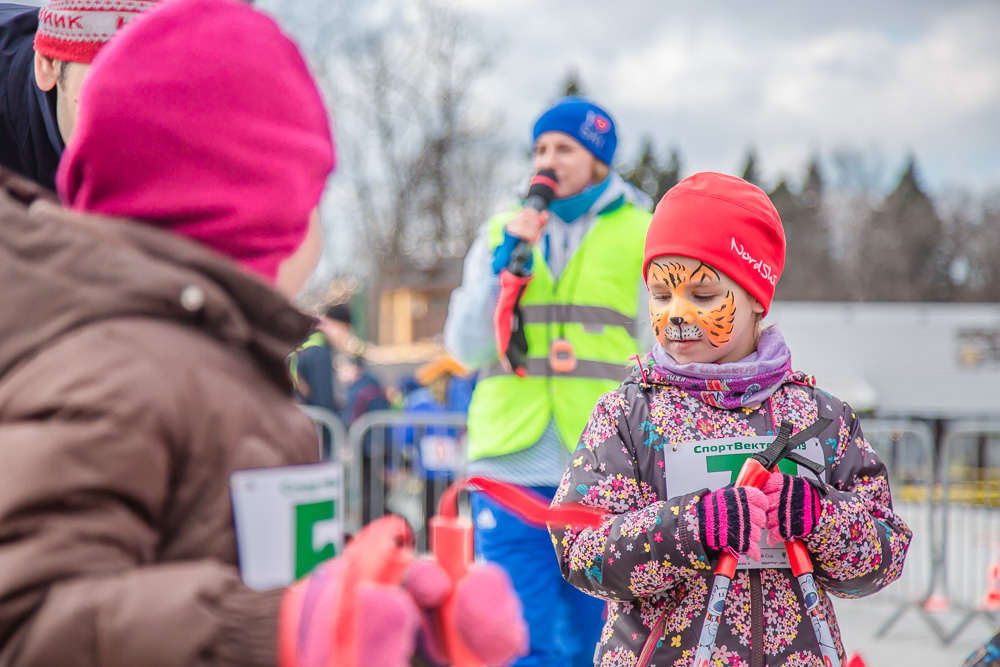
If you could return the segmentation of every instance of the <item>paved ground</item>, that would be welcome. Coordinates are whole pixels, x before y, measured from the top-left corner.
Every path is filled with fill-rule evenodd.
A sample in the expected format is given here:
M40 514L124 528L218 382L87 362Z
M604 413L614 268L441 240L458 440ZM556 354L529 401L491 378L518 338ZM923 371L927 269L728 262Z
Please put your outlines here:
M834 599L835 606L847 653L858 652L864 660L867 667L960 667L968 655L995 632L996 628L990 628L988 618L981 616L974 621L949 645L944 647L918 612L912 608L892 626L884 637L876 638L875 633L899 606L895 602L878 599L877 595L870 598L855 600ZM956 628L963 616L959 613L941 613L933 615L946 630Z

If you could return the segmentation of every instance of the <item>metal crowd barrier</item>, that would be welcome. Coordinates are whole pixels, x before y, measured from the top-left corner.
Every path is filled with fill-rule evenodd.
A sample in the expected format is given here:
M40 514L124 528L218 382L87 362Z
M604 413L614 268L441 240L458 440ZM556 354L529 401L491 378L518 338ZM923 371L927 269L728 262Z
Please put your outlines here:
M935 502L935 477L934 436L927 423L915 421L864 419L861 425L866 438L888 469L894 510L914 532L901 577L880 593L880 597L894 599L898 604L895 611L876 632L876 636L882 636L911 609L918 613L942 642L948 633L930 613L927 602L935 595L935 583L939 578L943 560L939 537L942 533L940 504Z
M390 411L374 411L364 415L352 424L348 431L349 447L358 454L360 465L354 465L348 472L348 504L354 513L351 518L363 524L386 513L393 513L404 517L413 528L417 549L426 550L428 540L427 521L434 515L439 498L451 482L463 474L466 456L466 413L405 413Z
M936 462L934 435L926 422L868 419L861 422L866 438L887 467L895 510L914 532L901 577L879 594L898 602L893 614L876 630L876 636L883 636L909 611L916 611L943 644L950 643L971 623L982 616L995 629L1000 621L1000 422L952 422L943 437L940 460ZM302 407L316 425L322 459L343 462L346 482L346 530L355 532L368 521L388 513L400 514L413 526L418 549L427 548L427 521L434 513L438 499L452 480L464 474L467 441L465 413L404 413L380 410L363 415L346 432L337 416L322 408ZM951 629L944 625L942 611L962 613L961 621Z
M335 457L347 464L351 463L353 459L353 449L348 448L347 434L340 418L334 412L322 407L306 405L300 405L301 409L313 422L316 427L320 460L333 460L335 451L338 455Z
M910 610L916 611L942 644L950 644L976 618L984 616L994 630L1000 623L1000 513L1000 422L953 422L949 424L941 441L940 460L934 461L934 441L929 429L920 422L891 422L868 420L863 423L866 436L889 469L895 509L914 531L901 579L886 589L885 594L899 599L899 606L877 631L876 636L882 636ZM945 627L943 612L963 614L955 628ZM906 436L912 436L917 441L907 449Z
M961 621L944 639L946 644L952 642L975 618L984 617L993 631L1000 625L1000 584L997 580L1000 567L1000 422L958 422L951 426L944 437L942 449L942 505L944 509L941 540L942 557L941 588L954 610L964 613Z

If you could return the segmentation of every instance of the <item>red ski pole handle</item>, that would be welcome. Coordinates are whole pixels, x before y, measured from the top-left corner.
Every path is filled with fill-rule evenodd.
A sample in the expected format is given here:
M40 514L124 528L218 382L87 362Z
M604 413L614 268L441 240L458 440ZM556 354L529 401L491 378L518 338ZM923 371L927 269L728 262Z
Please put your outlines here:
M771 473L761 463L752 458L747 458L740 471L735 482L735 486L762 488ZM722 552L715 573L723 575L730 579L734 577L738 563L738 558L729 552Z
M455 593L457 585L466 575L473 562L473 525L470 520L453 516L439 516L431 517L429 523L431 548L435 558L448 575L452 585L451 590L444 602L436 611L436 624L441 642L450 664L456 667L483 667L484 663L475 656L458 634L455 621L456 607Z
M735 486L762 488L771 473L762 464L752 458L748 458L744 463L736 480ZM811 560L805 547L799 540L785 542L785 546L793 573L796 577L813 571ZM738 563L738 559L730 553L724 551L721 555L715 573L724 575L731 579L735 574Z
M786 541L784 544L793 574L797 577L804 574L813 572L813 568L809 554L804 544L798 540Z

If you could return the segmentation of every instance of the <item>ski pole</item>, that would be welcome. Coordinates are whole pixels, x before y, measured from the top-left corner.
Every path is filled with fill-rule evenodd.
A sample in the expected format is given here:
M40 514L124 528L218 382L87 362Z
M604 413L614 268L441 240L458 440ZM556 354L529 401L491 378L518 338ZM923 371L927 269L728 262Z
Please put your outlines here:
M814 582L812 563L805 546L798 540L785 543L793 575L796 576L803 594L803 602L817 638L825 667L840 667L841 663L836 650L828 620L820 607L820 598Z
M712 587L706 615L692 667L709 667L728 592L738 564L738 558L727 552L722 552L720 556ZM735 482L735 486L751 486L759 488L763 485L770 473L766 467L752 457L745 461Z
M804 605L816 635L825 667L840 667L841 663L835 648L829 624L819 605L819 597L812 573L812 564L805 546L799 541L787 541L785 545L793 575L797 578L804 597ZM761 488L778 462L786 457L800 463L801 457L791 453L794 448L817 435L832 422L828 419L820 419L790 438L791 424L783 421L776 440L764 451L746 459L735 482L735 486ZM724 551L720 556L707 608L706 618L700 636L693 667L709 667L728 592L738 564L738 557Z

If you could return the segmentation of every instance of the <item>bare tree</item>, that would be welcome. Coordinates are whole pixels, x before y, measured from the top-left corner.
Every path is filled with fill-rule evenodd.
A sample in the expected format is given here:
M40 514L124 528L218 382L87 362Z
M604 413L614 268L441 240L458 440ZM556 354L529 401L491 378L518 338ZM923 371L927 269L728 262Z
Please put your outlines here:
M443 259L462 257L499 195L494 175L505 153L495 135L500 123L495 114L476 106L472 91L492 67L493 51L464 16L434 0L376 3L380 9L340 7L316 0L277 4L274 11L287 19L290 30L301 32L337 126L338 172L332 191L338 226L350 226L353 268L388 277L435 270ZM336 17L319 30L317 17Z
M829 222L833 249L833 257L843 268L841 275L841 293L851 300L866 300L868 273L859 265L862 248L868 241L864 233L864 226L882 199L882 186L885 170L882 158L876 153L846 147L834 151L831 155L833 184L824 198L825 211Z
M493 174L503 154L493 140L497 119L473 113L471 89L491 65L490 55L461 16L432 2L421 2L403 15L403 20L370 32L352 45L347 58L328 70L326 78L341 106L341 126L347 126L345 152L353 163L349 173L361 221L358 230L371 266L384 275L415 268L433 270L442 258L464 256L477 228L492 207L495 195Z
M949 271L955 300L1000 302L1000 190L980 198L963 191L952 191L945 196L941 207L944 211L942 218L947 231L948 247L950 251Z

